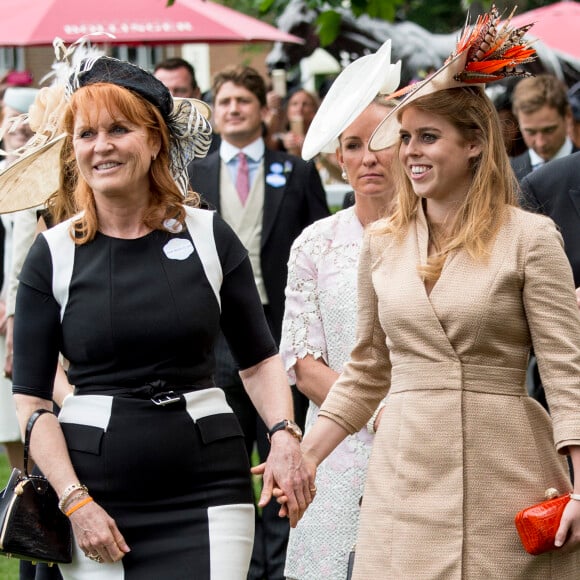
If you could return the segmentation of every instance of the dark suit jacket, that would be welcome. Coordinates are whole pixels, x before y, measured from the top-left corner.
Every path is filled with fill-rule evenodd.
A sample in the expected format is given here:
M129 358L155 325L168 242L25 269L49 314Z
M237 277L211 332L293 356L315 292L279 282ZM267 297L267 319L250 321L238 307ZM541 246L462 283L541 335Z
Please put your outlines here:
M580 151L553 161L526 176L521 183L522 193L521 203L524 208L551 217L558 227L564 239L565 250L572 267L576 287L580 287Z
M532 172L532 167L529 154L527 150L521 154L515 157L510 158L510 162L513 170L519 183L521 183L522 179L528 174Z
M521 183L525 176L532 172L532 167L529 154L527 150L519 155L510 159L511 165L514 172L519 183ZM579 150L575 145L573 148L572 153L579 151Z
M305 227L317 220L329 215L325 192L317 170L314 164L283 152L266 150L264 158L264 173L265 177L270 173L269 169L273 163L279 163L290 169L286 173L286 184L280 187L274 187L265 182L265 197L263 217L261 247L261 263L262 273L271 311L274 338L278 344L280 340L285 298L284 294L287 278L287 264L292 243ZM190 183L193 190L199 193L210 207L220 212L220 163L219 150L204 159L194 161L189 168Z

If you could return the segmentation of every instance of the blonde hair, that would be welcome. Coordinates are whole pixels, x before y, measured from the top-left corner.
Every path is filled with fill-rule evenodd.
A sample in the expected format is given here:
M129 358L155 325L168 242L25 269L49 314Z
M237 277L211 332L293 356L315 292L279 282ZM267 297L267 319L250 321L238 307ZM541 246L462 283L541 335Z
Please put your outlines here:
M434 281L438 279L447 256L454 250L465 249L476 261L485 259L494 240L505 219L508 207L516 205L516 181L505 149L498 115L491 101L480 87L464 87L438 91L416 99L407 106L443 118L452 124L467 142L475 142L481 145L481 153L472 163L473 178L452 225L450 234L441 244L437 252L428 258L427 264L418 268L424 280ZM390 233L400 241L408 230L411 221L415 218L420 200L413 189L401 163L394 163L393 170L397 193L397 205L390 220L384 226L373 230L377 234Z
M117 111L130 122L145 128L151 143L158 141L160 145L159 153L151 163L149 174L151 196L149 205L143 217L143 223L152 229L164 229L164 220L172 218L183 224L185 217L184 203L199 205L199 198L193 193L190 198L184 199L170 172L170 136L168 128L159 110L147 100L124 88L110 83L94 83L83 87L74 92L65 113L64 126L69 136L72 136L75 117L80 114L89 117L104 108L113 116ZM76 167L73 156L61 163L61 171L74 171L76 176L63 177L74 184L74 205L77 210L84 212L82 217L73 223L75 242L80 245L93 240L98 230L98 220L93 192Z

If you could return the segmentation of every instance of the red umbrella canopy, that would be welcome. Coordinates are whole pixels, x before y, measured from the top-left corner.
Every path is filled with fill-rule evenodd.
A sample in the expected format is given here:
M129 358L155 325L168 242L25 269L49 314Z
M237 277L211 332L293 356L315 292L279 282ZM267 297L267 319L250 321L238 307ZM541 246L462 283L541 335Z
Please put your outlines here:
M515 28L533 22L534 26L528 31L528 36L538 39L550 48L580 59L580 43L578 39L578 32L580 28L580 3L564 0L517 15L511 21Z
M108 42L116 44L155 44L201 42L215 43L224 42L243 42L262 41L303 43L301 39L280 30L264 22L208 0L176 0L172 6L166 6L167 0L3 0L1 4L2 14L0 21L0 46L30 46L51 45L54 38L59 37L69 44L87 33L104 32L113 34L116 38Z

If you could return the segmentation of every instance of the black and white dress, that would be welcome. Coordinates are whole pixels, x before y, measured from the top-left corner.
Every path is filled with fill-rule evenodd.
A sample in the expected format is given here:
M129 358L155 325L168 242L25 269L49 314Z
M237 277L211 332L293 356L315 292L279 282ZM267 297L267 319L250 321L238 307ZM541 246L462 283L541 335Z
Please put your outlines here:
M216 213L187 207L186 228L167 222L168 231L154 231L139 239L115 239L99 233L91 243L76 247L70 236L70 220L38 236L22 269L16 310L14 392L50 399L55 366L60 351L70 363L69 377L76 394L66 399L59 417L74 468L97 502L114 518L132 551L120 561L111 565L92 562L77 547L73 563L60 567L65 579L174 580L245 580L254 536L254 511L248 459L240 426L221 390L213 386L213 343L221 327L241 367L246 369L277 352L265 321L246 250L227 224Z

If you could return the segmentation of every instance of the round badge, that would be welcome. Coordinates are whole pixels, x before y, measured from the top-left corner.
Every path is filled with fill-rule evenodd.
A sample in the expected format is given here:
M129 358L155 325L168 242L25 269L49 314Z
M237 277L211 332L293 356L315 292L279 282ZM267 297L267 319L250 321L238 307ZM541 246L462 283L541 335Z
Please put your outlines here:
M163 248L165 255L172 260L186 260L194 251L194 247L190 240L182 238L174 238L167 243Z

